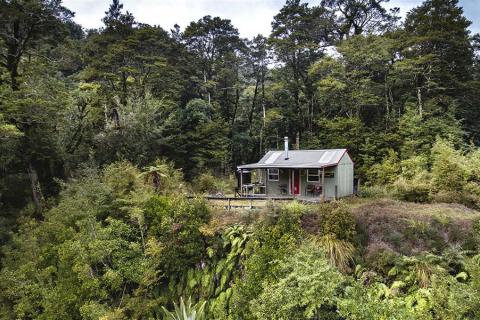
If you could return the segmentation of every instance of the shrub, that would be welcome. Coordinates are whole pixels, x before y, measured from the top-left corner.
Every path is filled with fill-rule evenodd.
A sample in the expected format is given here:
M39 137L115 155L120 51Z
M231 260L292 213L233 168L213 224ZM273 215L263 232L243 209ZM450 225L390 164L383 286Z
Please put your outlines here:
M406 201L424 203L430 201L430 186L425 182L421 182L417 180L412 180L408 181L403 178L399 178L393 185L394 195L397 199Z
M338 313L341 317L341 319L362 320L379 319L414 319L410 310L405 305L404 301L401 299L387 299L383 298L384 292L388 291L388 288L382 283L375 283L369 286L363 286L360 282L355 282L352 287L347 287L345 291L345 296L338 303Z
M330 261L332 265L336 266L340 270L344 272L349 271L350 263L353 262L354 246L349 242L342 240L337 239L336 236L329 234L322 236L319 240L319 244L324 250L326 255Z
M397 153L392 149L388 149L388 153L382 162L374 165L371 170L371 174L374 178L374 182L381 185L386 184L390 184L394 182L397 178L400 173L401 169Z
M398 255L396 252L384 246L380 246L372 249L370 251L365 257L365 262L367 267L377 272L383 276L386 276L388 272L394 265L396 259L397 259Z
M309 319L316 318L327 319L335 316L335 306L339 289L342 285L343 277L328 261L323 251L315 243L307 243L290 255L286 256L279 264L275 281L265 281L262 285L263 290L259 297L249 303L256 319Z
M173 162L169 161L166 159L157 159L152 165L145 167L140 175L144 179L144 183L149 186L152 187L155 192L162 194L177 194L185 192L185 187L183 181L183 174L181 169L176 169Z
M460 151L454 149L452 145L446 141L439 139L432 148L432 157L433 161L431 170L432 178L431 182L432 184L432 190L441 190L453 192L462 190L465 184L466 184L467 174L465 167L465 158Z
M205 172L196 177L194 182L192 185L195 192L201 193L214 194L218 193L227 194L231 194L235 190L236 182L234 176L222 177L218 177L214 176L211 172Z
M411 180L425 175L427 171L427 165L428 161L427 157L423 155L415 156L401 161L401 169L402 171L401 176L407 180Z
M137 167L126 161L122 161L111 164L104 169L104 175L103 179L106 184L111 188L115 195L122 196L128 194L136 188L141 185L140 172Z
M165 315L165 320L201 320L205 318L205 302L196 304L192 304L191 297L185 303L182 297L180 299L180 303L178 306L174 301L174 312L171 312L163 306L162 309Z
M371 186L362 186L359 191L359 196L365 198L388 198L392 197L392 194L390 189L384 186L375 185Z
M250 309L245 307L260 294L263 289L259 284L265 281L272 281L277 278L279 264L280 260L289 255L296 250L303 234L300 223L300 219L306 210L305 206L297 202L293 202L276 209L272 214L258 224L251 239L248 243L244 262L245 272L243 279L235 287L239 290L234 293L232 311L236 314L234 318L251 319L252 317Z
M340 240L353 241L356 233L356 223L352 212L348 205L338 202L330 204L322 204L319 206L320 228L321 235L333 235Z
M195 180L194 186L194 190L200 193L208 193L212 194L217 192L217 186L216 179L210 172L207 172L200 174Z

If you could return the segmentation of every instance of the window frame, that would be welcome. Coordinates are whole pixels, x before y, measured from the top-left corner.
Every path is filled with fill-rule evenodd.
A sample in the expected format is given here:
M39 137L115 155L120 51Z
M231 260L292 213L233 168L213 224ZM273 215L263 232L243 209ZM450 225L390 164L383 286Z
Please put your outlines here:
M318 169L307 169L307 182L312 182L316 183L320 182L320 170ZM316 170L316 173L318 174L310 174L310 170ZM318 180L310 180L311 175L313 177L317 177Z
M268 168L267 171L267 177L268 181L279 181L279 177L280 173L279 168ZM276 170L276 173L271 173L271 170ZM276 176L276 179L272 179L271 176Z

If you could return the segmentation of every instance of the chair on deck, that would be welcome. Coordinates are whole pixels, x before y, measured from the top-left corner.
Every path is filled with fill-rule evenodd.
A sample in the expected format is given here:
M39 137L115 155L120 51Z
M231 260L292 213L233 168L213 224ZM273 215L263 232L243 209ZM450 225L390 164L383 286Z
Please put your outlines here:
M305 190L306 195L316 196L321 194L322 192L322 186L318 185L307 185L307 186Z
M315 191L315 185L307 185L305 190L305 194L306 196L310 194L313 196Z
M280 191L282 195L286 195L288 194L287 185L288 184L280 184L279 187Z

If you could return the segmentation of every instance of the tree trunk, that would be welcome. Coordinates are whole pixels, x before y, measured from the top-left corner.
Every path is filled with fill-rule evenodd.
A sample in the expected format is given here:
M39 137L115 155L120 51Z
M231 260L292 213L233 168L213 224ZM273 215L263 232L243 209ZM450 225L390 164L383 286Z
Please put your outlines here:
M236 92L236 97L234 106L234 110L231 121L231 130L233 133L233 127L235 123L237 111L238 111L239 102L240 96L240 92L238 87L237 85Z
M18 62L14 61L10 63L8 63L8 67L10 74L11 87L12 91L17 91L19 88L18 81L17 83L18 71Z
M251 137L252 132L252 128L253 116L255 109L258 91L259 80L257 76L255 85L254 94L252 101L251 109L250 110L248 119L249 121L249 134Z
M261 78L262 102L262 117L263 115L262 127L260 133L260 142L259 149L260 155L263 155L263 138L266 122L266 117L265 98L265 88L264 84L265 80L265 73L262 66Z
M420 116L422 117L423 113L423 105L421 89L420 87L417 87L417 93L418 107L418 111Z
M126 106L127 102L127 76L125 72L122 72L121 75L122 88L121 101L122 106Z
M205 89L207 93L208 99L208 103L211 104L211 99L210 90L209 92L208 88L205 87ZM207 80L206 72L203 72L204 78L204 83L206 86Z
M7 42L7 48L8 46L6 61L6 66L9 73L10 74L11 88L13 91L17 91L19 88L17 80L18 74L18 65L20 60L21 52L21 48L19 47L20 39L20 23L17 19L13 24L13 39Z
M42 195L40 183L38 179L38 175L31 162L31 160L28 164L28 172L31 184L32 194L33 202L34 200L35 210L36 214L40 216L42 212L42 205L43 195Z

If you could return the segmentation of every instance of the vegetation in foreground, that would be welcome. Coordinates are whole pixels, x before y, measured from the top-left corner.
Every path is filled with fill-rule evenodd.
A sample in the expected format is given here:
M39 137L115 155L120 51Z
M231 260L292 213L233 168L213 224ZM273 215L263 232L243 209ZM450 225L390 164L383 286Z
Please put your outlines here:
M163 163L161 175L149 167L142 171L127 162L119 162L101 170L85 169L63 186L59 200L46 212L43 221L25 215L11 241L2 248L3 266L0 275L0 316L4 319L186 319L181 315L195 315L196 319L330 319L471 319L480 317L480 212L461 205L409 203L391 199L362 198L309 206L293 202L281 207L268 207L260 211L213 211L200 199L187 199L182 194L181 174L170 165Z

